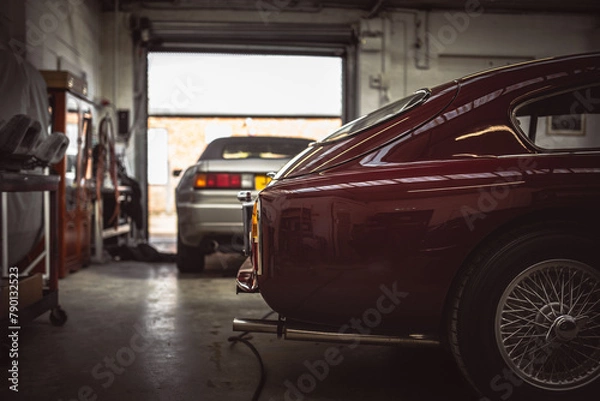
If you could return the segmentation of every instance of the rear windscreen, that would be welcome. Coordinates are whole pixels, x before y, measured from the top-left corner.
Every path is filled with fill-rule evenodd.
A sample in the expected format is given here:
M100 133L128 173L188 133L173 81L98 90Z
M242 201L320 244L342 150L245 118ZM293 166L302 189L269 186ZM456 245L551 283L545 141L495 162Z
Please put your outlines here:
M423 103L428 97L430 93L428 90L419 90L411 96L398 100L372 112L348 123L343 126L338 130L323 140L323 142L327 142L332 141L353 135L364 130L374 126L411 109Z
M228 160L251 159L289 159L304 150L311 141L307 140L300 140L282 141L278 139L268 140L247 140L233 141L210 145L200 159L223 159Z

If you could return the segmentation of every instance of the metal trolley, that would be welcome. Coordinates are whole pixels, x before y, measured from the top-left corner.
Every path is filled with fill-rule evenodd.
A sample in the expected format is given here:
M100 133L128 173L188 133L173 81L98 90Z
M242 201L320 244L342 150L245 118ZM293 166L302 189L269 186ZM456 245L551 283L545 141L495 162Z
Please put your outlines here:
M42 273L43 279L43 287L42 298L32 304L22 308L18 307L18 326L28 323L44 313L50 311L50 320L53 325L62 326L67 320L67 314L58 304L58 264L57 192L61 177L54 175L0 171L0 176L1 248L2 278L8 278L9 274L8 257L8 228L7 217L10 212L8 209L7 192L43 192L43 208L44 212L43 225L44 236L42 249L25 268L19 269L19 279L24 278L36 273ZM0 331L6 330L14 324L9 315L2 323Z

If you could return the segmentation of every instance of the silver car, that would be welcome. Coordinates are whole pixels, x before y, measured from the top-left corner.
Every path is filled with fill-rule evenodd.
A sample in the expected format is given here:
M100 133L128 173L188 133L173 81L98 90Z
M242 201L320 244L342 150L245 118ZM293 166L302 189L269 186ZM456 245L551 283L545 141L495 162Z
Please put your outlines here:
M218 250L224 252L241 252L244 243L240 206L236 196L239 191L250 191L254 196L269 183L270 179L266 173L277 171L294 156L306 148L312 141L307 139L274 137L230 137L217 139L210 143L200 157L197 163L186 170L176 189L176 202L178 221L177 256L177 267L182 272L198 272L204 270L205 256Z

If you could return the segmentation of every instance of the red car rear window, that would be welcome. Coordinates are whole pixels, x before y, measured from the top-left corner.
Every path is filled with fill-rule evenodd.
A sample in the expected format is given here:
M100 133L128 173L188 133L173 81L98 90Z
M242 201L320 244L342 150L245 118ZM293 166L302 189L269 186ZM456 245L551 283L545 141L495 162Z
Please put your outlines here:
M328 142L354 135L362 131L385 121L391 118L399 115L423 103L430 96L430 90L422 89L407 97L396 101L385 106L350 122L346 124L322 141Z

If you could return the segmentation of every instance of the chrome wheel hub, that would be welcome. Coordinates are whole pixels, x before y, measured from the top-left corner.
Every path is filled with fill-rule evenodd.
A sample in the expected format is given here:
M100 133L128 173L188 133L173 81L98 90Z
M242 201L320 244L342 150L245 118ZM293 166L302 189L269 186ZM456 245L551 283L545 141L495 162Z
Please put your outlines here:
M548 333L547 340L551 338L550 334L554 334L558 340L566 341L570 341L576 339L579 331L579 326L578 328L577 321L571 316L559 316L555 321L551 327L551 329Z
M495 330L498 348L505 362L519 377L530 384L547 390L560 391L581 387L597 379L600 375L600 274L590 266L573 260L548 260L529 267L512 281L503 293L497 308Z

